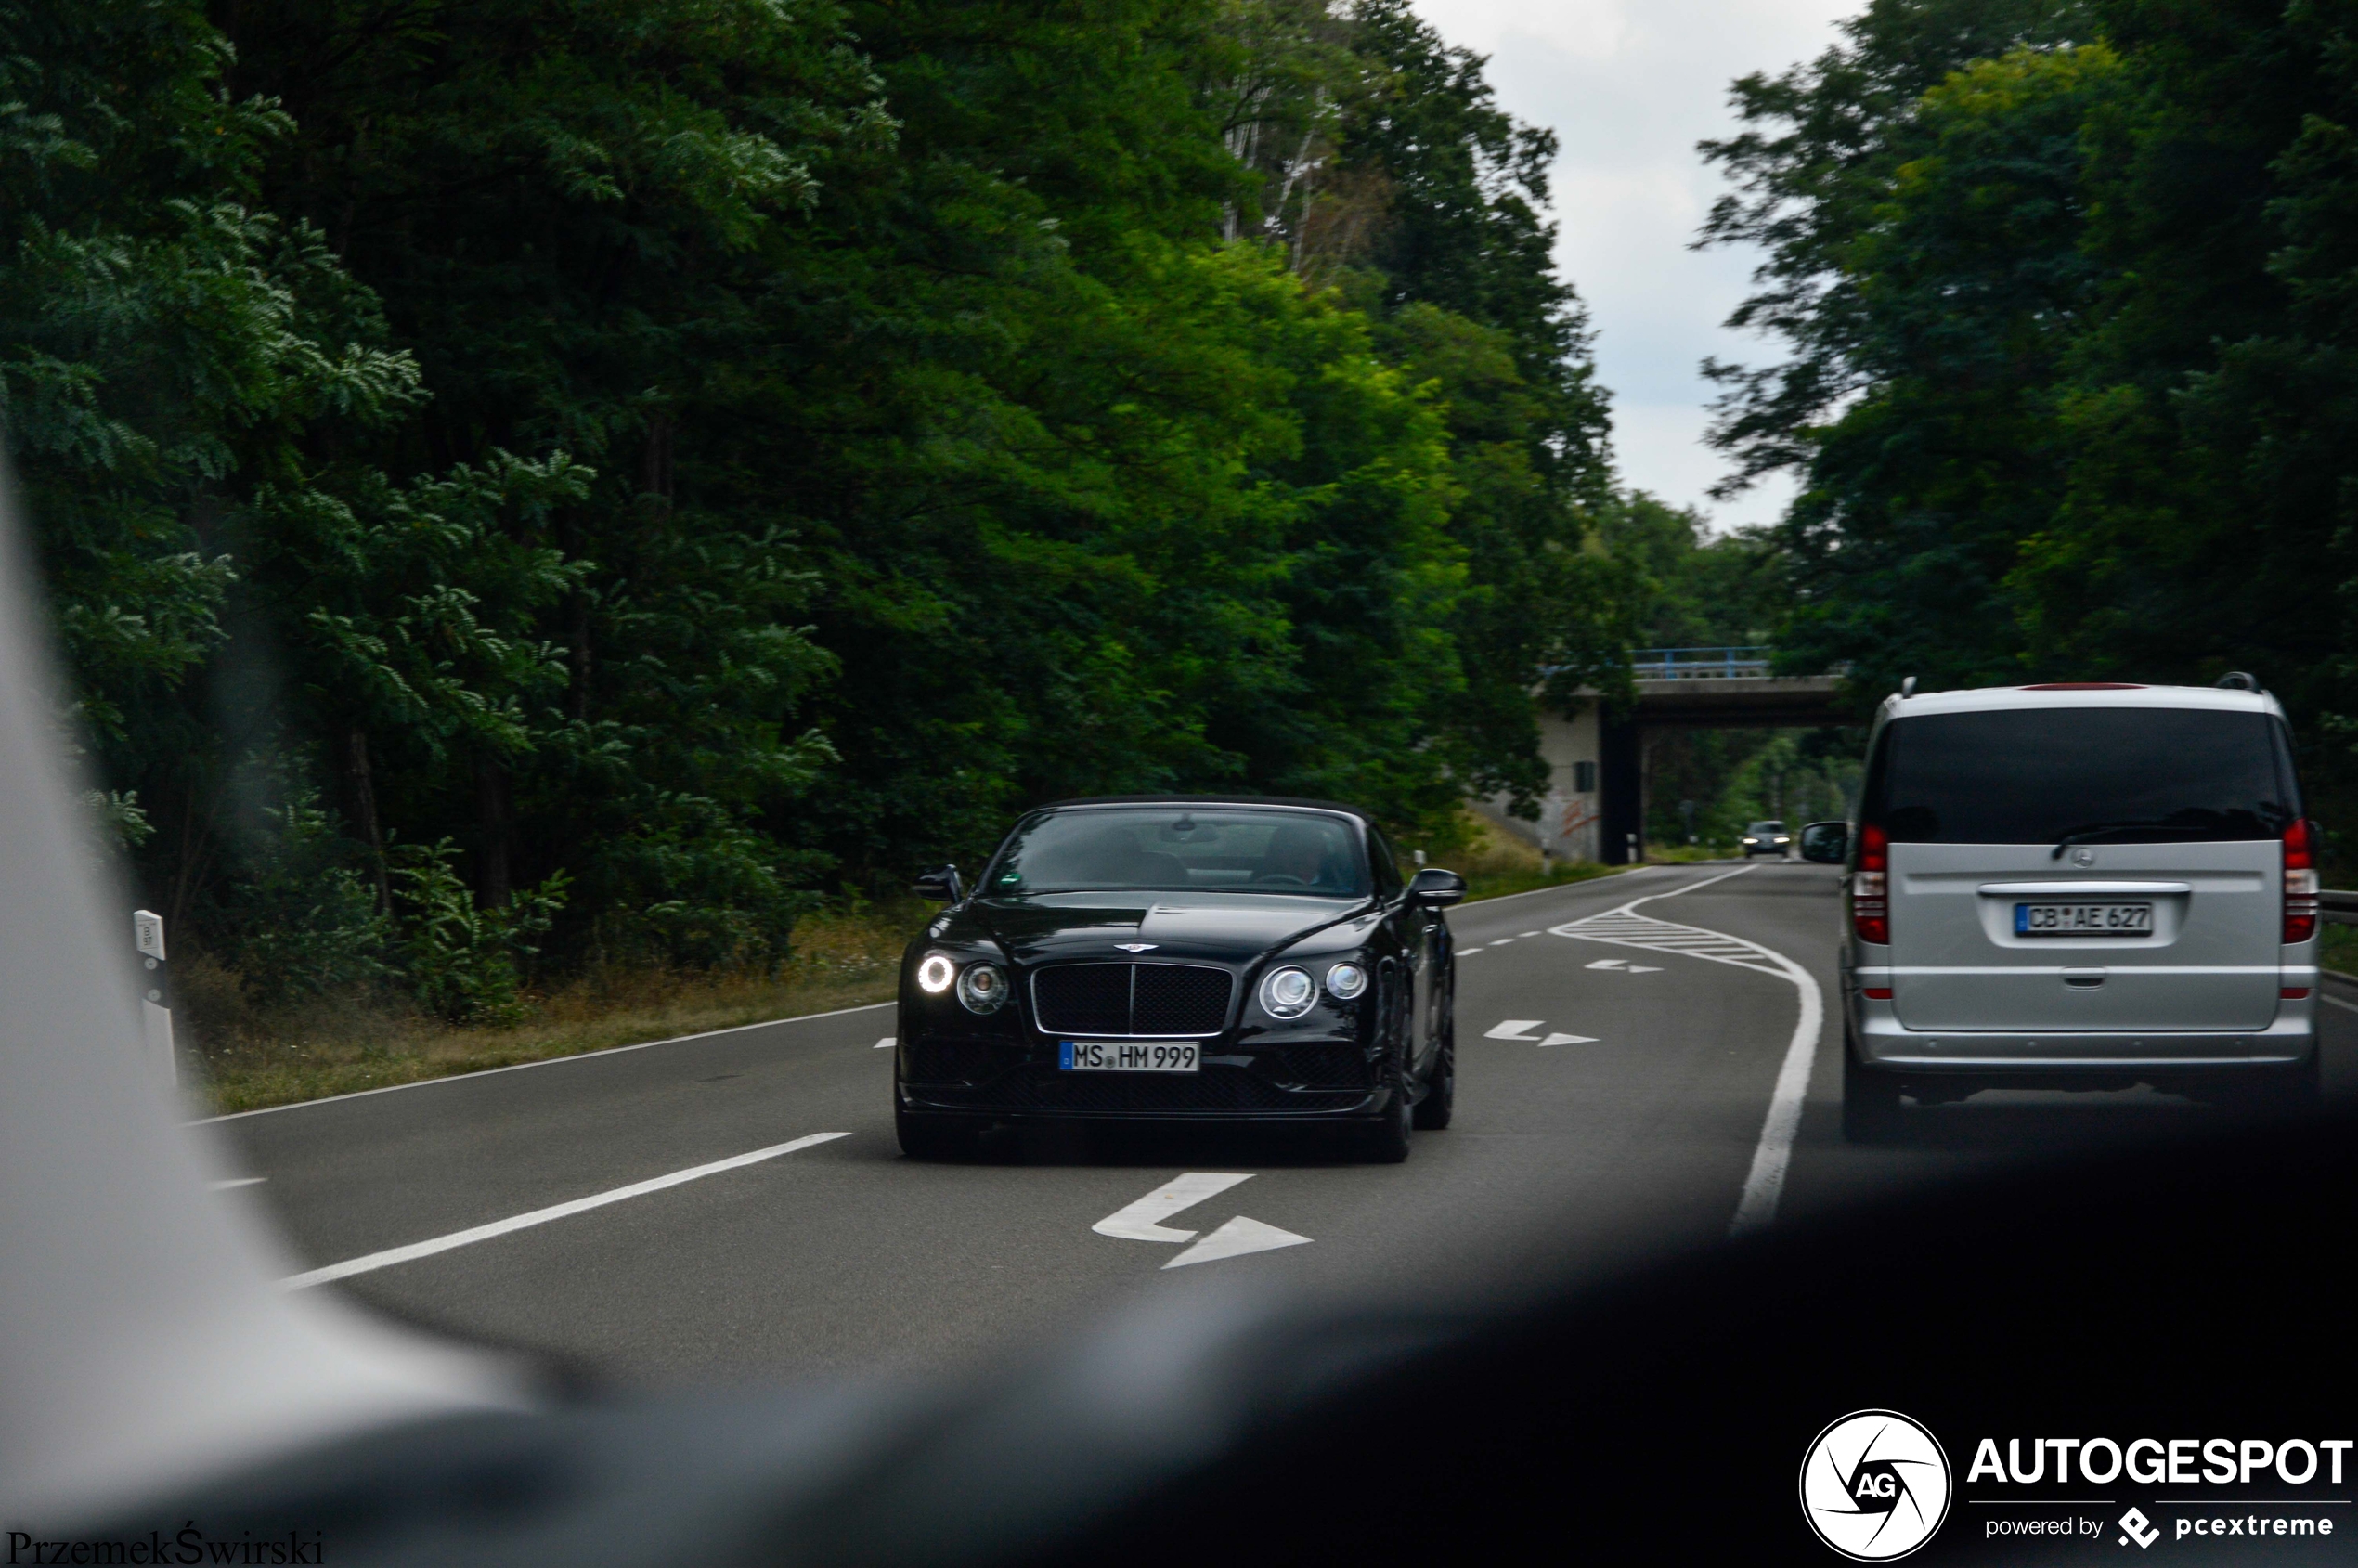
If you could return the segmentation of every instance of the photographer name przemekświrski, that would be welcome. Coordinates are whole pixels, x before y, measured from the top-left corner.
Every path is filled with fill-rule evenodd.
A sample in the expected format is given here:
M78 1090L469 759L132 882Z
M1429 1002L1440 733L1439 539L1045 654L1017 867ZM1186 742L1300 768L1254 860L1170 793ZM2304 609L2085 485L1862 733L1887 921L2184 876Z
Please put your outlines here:
M322 1564L326 1559L320 1532L288 1531L285 1535L258 1537L245 1531L234 1537L210 1537L192 1522L170 1536L151 1531L140 1536L89 1537L75 1539L44 1539L23 1531L7 1532L7 1568L57 1564L91 1565L203 1564L237 1565L240 1568L260 1568L264 1565Z

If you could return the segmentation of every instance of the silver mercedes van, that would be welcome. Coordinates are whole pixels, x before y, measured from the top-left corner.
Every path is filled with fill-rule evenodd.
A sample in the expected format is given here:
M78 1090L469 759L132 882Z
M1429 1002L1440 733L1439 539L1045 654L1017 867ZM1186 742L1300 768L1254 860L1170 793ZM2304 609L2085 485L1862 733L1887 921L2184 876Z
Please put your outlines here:
M2294 1108L2317 1099L2318 880L2283 709L2247 676L2227 676L2219 689L2077 682L1891 696L1877 713L1856 823L1813 823L1802 834L1803 859L1845 863L1845 1134L1873 1142L1904 1126L1903 1097L1932 1105L1989 1087L2115 1088L2140 1082L2208 1098Z

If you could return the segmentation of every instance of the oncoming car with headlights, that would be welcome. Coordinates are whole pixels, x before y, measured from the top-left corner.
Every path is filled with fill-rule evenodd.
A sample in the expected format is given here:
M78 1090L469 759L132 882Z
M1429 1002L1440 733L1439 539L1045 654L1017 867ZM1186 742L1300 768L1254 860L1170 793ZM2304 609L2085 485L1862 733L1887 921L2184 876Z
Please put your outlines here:
M1076 799L1032 811L1017 823L970 891L950 867L921 879L917 891L949 903L903 958L893 1089L899 1141L911 1156L955 1157L993 1123L1035 1119L1241 1121L1338 1125L1373 1160L1405 1160L1413 1129L1446 1127L1454 1102L1454 953L1443 910L1464 896L1461 877L1432 868L1406 880L1375 823L1354 808L1318 802L1202 796Z

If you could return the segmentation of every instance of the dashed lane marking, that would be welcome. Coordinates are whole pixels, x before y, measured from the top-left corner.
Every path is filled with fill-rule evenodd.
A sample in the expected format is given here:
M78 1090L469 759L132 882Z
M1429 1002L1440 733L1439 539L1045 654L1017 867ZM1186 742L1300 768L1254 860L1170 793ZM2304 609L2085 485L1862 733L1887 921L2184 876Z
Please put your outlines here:
M879 1039L875 1044L874 1049L885 1049L893 1047L897 1043L897 1037L891 1036L887 1036Z
M756 1164L801 1149L850 1135L847 1131L814 1134L551 1206L448 1235L372 1253L289 1277L279 1281L287 1289L304 1289L454 1250L709 1176Z

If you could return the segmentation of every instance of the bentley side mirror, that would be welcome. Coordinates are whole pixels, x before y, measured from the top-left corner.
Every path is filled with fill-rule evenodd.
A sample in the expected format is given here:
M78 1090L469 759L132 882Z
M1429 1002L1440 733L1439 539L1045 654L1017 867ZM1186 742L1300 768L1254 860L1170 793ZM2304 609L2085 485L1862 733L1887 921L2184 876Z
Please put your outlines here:
M913 891L915 897L955 904L963 901L963 890L957 869L954 865L947 865L921 875L913 881Z
M1465 878L1456 873L1434 866L1418 871L1408 887L1409 897L1415 901L1435 907L1445 907L1462 901L1467 890Z
M1802 860L1814 862L1838 864L1846 860L1849 844L1849 829L1846 821L1829 821L1810 823L1803 827L1798 837L1798 854Z

